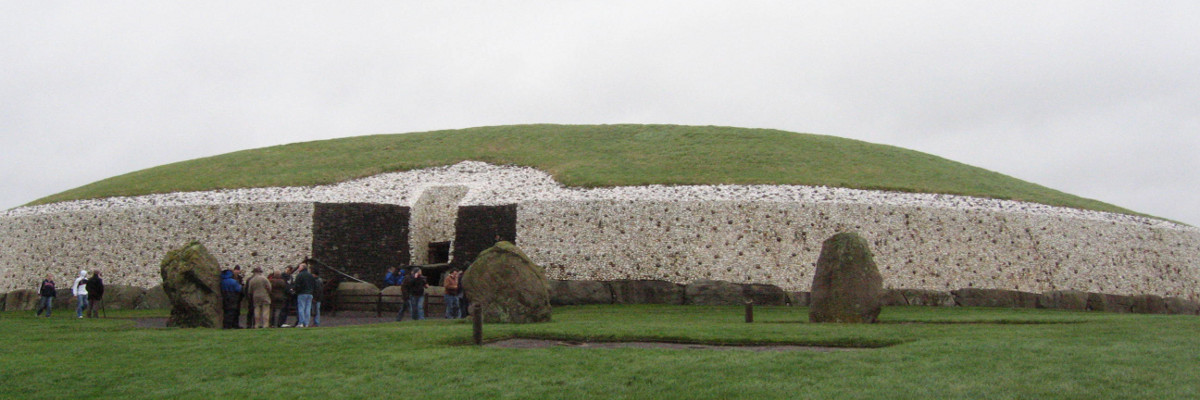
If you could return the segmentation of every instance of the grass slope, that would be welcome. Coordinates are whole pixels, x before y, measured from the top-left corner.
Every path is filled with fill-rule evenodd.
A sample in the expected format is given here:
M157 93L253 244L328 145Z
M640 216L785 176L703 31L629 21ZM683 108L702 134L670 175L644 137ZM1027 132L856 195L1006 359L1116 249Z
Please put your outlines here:
M1200 318L1194 316L1128 315L1019 309L889 307L880 315L884 323L870 325L806 324L807 308L756 307L756 324L742 323L742 307L644 306L556 307L553 323L527 325L487 325L484 332L489 339L517 336L582 340L654 340L705 343L802 343L834 345L886 344L890 347L837 352L751 352L719 350L611 349L556 348L538 349L480 348L468 345L470 324L439 320L337 328L224 331L220 330L136 329L130 320L78 320L67 310L48 320L32 318L32 312L0 312L0 398L173 398L196 399L233 398L336 398L359 399L402 398L557 398L716 399L720 398L1003 399L1171 399L1200 397L1200 335Z
M1060 206L1133 214L1130 210L1071 195L997 173L915 151L835 137L759 129L662 125L519 125L401 134L366 136L282 145L169 164L110 178L34 201L31 205L82 199L173 192L239 188L328 184L380 173L446 165L469 160L534 167L551 173L558 181L570 186L593 187L656 184L790 184L953 194L1027 201Z

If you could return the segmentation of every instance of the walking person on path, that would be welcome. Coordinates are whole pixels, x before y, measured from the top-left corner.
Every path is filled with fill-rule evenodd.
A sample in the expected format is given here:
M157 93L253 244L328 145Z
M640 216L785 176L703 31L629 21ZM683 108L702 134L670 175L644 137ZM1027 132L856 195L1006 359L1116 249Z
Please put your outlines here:
M87 314L88 318L96 318L99 316L97 310L103 308L103 297L105 288L100 271L93 271L93 274L91 278L87 279L85 286L88 296L88 303Z
M88 294L86 286L87 280L87 270L81 270L78 278L75 279L72 286L72 294L77 298L77 318L83 318L83 312L88 305Z
M40 305L35 315L40 316L44 310L48 319L51 315L51 313L53 306L53 302L56 296L56 287L52 274L47 274L46 279L43 280L40 286L39 291L41 298L39 303Z

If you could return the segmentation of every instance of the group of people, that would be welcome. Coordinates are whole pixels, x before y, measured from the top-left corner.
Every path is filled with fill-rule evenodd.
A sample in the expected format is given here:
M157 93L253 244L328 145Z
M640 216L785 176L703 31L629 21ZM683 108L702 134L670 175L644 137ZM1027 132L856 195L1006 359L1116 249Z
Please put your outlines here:
M104 285L100 271L93 271L93 275L89 278L86 270L81 270L78 277L74 281L71 288L72 294L77 300L77 318L83 318L85 315L90 318L98 317L102 306L104 291ZM40 301L35 315L40 316L44 313L47 318L51 316L54 301L57 295L56 284L53 279L53 274L47 274L46 278L41 282L39 289Z
M261 268L256 267L248 278L243 278L240 266L221 272L221 290L224 315L222 329L241 329L238 323L243 300L248 303L246 322L247 328L288 327L313 327L320 326L320 310L325 290L325 284L311 259L306 259L295 266L289 266L281 273L264 274ZM288 325L287 320L294 304L298 321L293 325Z
M413 320L425 320L425 290L430 286L421 268L417 267L407 269L391 267L386 274L384 280L386 286L400 286L403 299L395 321L401 321L406 313L410 313ZM462 271L456 269L446 274L442 283L444 288L445 318L450 319L463 318L463 313L464 292L460 284Z

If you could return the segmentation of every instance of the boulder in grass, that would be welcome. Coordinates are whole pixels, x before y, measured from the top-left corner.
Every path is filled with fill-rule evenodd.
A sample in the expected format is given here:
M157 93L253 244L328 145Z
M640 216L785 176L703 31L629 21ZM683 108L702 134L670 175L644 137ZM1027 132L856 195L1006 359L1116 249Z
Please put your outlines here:
M38 301L40 301L40 296L36 291L28 289L20 289L8 293L5 300L4 311L19 311L36 310Z
M612 290L606 283L598 281L582 280L549 280L550 287L551 305L558 305L612 304Z
M171 303L171 312L166 326L175 327L197 327L216 328L222 326L222 306L219 282L220 267L218 261L196 240L178 249L169 252L159 266L163 284L163 289Z
M1140 295L1138 296L1132 296L1132 305L1131 310L1133 313L1146 314L1167 314L1168 311L1166 303L1162 297L1155 295Z
M951 291L957 305L961 306L976 307L996 307L1019 308L1036 308L1038 304L1040 294L1012 290L1000 289L989 289L968 288Z
M1039 297L1038 304L1038 308L1042 308L1068 310L1082 311L1088 309L1088 301L1089 295L1085 292L1066 290L1060 290L1043 293Z
M551 321L551 311L549 287L543 268L535 264L516 246L509 242L503 241L482 252L478 256L462 276L462 283L473 305L478 305L484 322L493 323L533 323Z
M788 304L787 293L781 288L777 286L768 284L743 284L743 295L746 300L751 301L756 305L773 306L780 306Z
M1200 314L1200 303L1184 299L1172 297L1168 297L1164 299L1169 314L1186 315L1195 315Z
M811 293L802 291L797 291L793 292L786 292L788 304L792 306L808 307L811 302Z
M160 284L145 290L144 294L135 306L136 309L167 309L171 307L171 303L164 290L162 285Z
M105 289L103 305L105 309L116 310L127 310L136 308L145 295L146 290L142 288L125 285L106 285Z
M725 281L709 280L699 280L690 283L684 287L684 303L690 305L743 305L746 300L743 294L743 289L741 285Z
M899 292L904 297L907 304L915 306L955 306L954 298L951 293L933 290L919 289L900 289Z
M612 290L613 304L669 304L676 305L683 304L685 297L685 290L682 285L660 280L619 280L605 282Z
M881 310L881 297L883 293L882 278L875 263L867 241L855 233L840 233L826 240L823 244L817 263L812 288L809 322L875 323Z
M880 300L881 305L886 306L905 306L909 305L908 301L900 289L885 289Z

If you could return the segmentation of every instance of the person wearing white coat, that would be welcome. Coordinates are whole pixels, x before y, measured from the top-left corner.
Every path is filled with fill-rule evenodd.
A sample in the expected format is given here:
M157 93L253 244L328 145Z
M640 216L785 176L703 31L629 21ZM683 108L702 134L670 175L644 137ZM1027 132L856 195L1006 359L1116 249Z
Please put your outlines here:
M88 307L88 293L86 288L87 278L87 270L81 270L78 278L74 280L72 287L72 294L78 299L77 308L77 318L83 318L83 311Z

